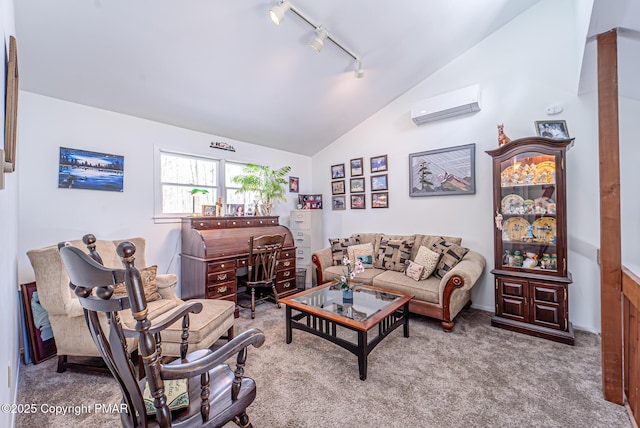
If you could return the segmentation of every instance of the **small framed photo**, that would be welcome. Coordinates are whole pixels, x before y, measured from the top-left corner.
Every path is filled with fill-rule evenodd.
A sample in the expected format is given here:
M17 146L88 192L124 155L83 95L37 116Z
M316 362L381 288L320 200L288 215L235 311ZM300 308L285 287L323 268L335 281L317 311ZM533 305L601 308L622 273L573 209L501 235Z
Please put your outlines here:
M364 194L352 194L351 197L351 206L350 204L351 209L366 209L366 195Z
M345 180L339 180L335 181L332 181L332 195L341 194L345 194Z
M345 178L345 167L344 163L342 164L332 165L331 168L331 175L332 179Z
M382 156L378 156L370 158L370 161L371 173L379 172L383 171L387 171L388 167L387 166L387 155L380 155Z
M335 210L344 210L346 209L346 205L345 196L343 195L341 196L332 196L332 209Z
M298 205L301 206L301 209L322 209L322 194L313 194L311 195L298 195Z
M351 176L361 176L364 174L363 167L363 158L356 158L350 160L350 166Z
M33 354L33 359L36 364L56 354L56 346L48 316L46 310L41 306L35 282L25 284L21 284L21 297L22 301L27 333L29 338L29 343L24 346L30 346Z
M535 124L537 135L543 137L559 140L562 139L570 139L567 126L566 121L562 120L557 120L555 121L536 121Z
M227 204L227 213L226 211L227 216L245 216L245 205L243 204Z
M350 192L353 193L360 193L365 192L365 179L364 177L362 178L351 178L350 181Z
M380 192L378 193L373 193L371 194L372 198L371 205L372 203L372 208L388 208L388 192Z
M371 176L371 191L373 191L388 190L387 175L388 174L382 174L384 175Z
M202 205L202 212L203 216L215 216L216 214L216 205Z
M294 193L298 193L299 189L299 177L295 177L291 176L289 178L289 192Z

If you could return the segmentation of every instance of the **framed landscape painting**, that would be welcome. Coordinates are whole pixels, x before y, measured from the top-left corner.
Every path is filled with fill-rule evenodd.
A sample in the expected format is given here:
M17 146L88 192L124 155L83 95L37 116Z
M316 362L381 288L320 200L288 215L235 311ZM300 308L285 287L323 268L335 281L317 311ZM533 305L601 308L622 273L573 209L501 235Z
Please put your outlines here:
M475 194L475 144L470 144L446 148L409 154L409 168L410 196L439 196L454 195Z
M350 160L351 176L359 176L363 175L363 158L358 158Z
M59 166L58 188L99 190L123 192L124 165L124 156L101 153L84 150L60 147Z

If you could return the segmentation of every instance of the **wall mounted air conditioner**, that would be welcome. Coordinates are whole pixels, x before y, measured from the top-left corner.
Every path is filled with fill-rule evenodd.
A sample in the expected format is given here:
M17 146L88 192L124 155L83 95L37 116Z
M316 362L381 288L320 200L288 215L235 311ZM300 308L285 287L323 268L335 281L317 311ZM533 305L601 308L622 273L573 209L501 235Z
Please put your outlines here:
M479 111L480 91L479 85L475 85L433 97L422 101L413 105L411 111L412 120L418 125L447 118L474 112Z

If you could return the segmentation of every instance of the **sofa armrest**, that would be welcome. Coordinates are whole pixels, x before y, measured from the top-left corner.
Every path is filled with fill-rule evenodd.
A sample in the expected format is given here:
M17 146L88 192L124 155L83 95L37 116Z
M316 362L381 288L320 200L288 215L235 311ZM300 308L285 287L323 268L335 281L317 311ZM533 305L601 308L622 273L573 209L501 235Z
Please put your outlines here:
M317 281L318 285L324 283L322 271L326 268L333 265L333 261L331 248L329 247L317 251L312 254L312 260L316 267L317 273Z
M175 287L177 284L178 279L177 275L173 274L161 274L156 276L156 286L157 284L159 294L161 295L163 299L169 299L178 301L183 302L177 295L175 291Z

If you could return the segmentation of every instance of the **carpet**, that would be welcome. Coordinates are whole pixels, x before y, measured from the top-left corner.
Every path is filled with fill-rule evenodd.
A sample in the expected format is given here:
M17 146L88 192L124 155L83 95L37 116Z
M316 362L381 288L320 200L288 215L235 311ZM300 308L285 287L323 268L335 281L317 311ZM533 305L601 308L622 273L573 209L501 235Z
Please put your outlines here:
M394 331L377 346L369 356L367 381L361 381L358 376L357 357L330 342L298 330L293 330L293 343L287 346L284 339L284 308L278 309L271 302L258 305L255 320L250 320L250 310L242 310L235 324L237 333L252 327L260 328L266 335L265 345L258 349L250 348L245 373L256 380L259 394L247 411L255 427L338 427L353 426L376 427L631 427L625 408L603 400L601 386L600 341L598 334L576 331L576 346L569 346L489 326L491 313L473 309L464 310L456 319L453 333L444 333L438 321L420 316L410 316L410 338L403 337L401 328ZM68 371L61 374L55 372L56 358L38 364L21 367L18 404L35 404L36 413L16 415L16 427L48 426L53 427L91 426L96 427L119 425L119 416L106 406L120 403L120 392L115 381L106 375ZM52 414L55 409L69 412L64 415Z

